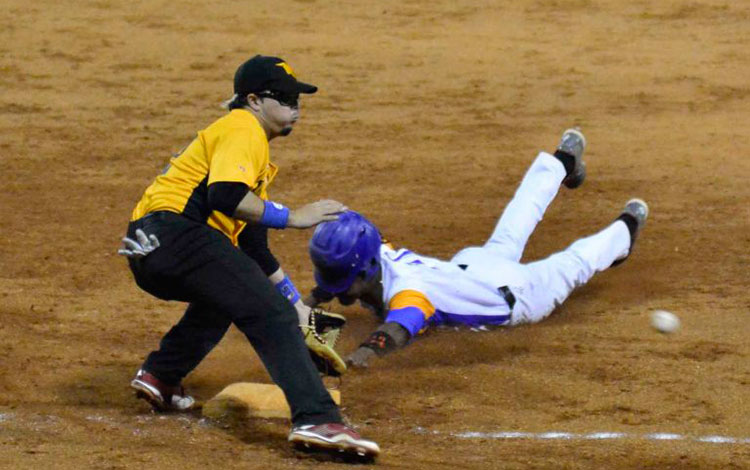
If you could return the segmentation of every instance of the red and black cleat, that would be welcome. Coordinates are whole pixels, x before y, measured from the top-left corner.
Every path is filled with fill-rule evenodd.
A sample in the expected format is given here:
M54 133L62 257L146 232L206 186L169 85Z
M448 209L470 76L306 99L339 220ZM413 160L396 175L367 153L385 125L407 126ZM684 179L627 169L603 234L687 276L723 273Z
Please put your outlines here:
M348 426L340 423L328 423L317 425L305 425L293 427L288 438L299 450L314 452L322 452L348 459L367 461L373 460L380 454L380 449L377 443L362 438L358 433Z
M191 410L195 405L195 400L190 396L185 394L183 387L179 386L170 386L165 384L153 375L143 370L139 370L130 384L132 388L136 390L136 397L145 400L150 403L155 411L174 411L181 412Z

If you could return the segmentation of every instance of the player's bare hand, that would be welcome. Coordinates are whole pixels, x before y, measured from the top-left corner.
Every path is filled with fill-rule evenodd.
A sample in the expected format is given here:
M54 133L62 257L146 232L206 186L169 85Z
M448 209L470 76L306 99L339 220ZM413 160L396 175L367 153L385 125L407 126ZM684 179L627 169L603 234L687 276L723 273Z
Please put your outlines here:
M135 233L137 240L134 240L128 237L122 238L123 246L124 247L118 250L118 254L134 259L143 258L161 246L158 239L154 234L147 235L142 229L137 229Z
M377 355L371 348L365 347L360 347L345 358L345 361L348 366L356 368L367 368L371 359Z
M333 200L323 200L308 204L298 209L292 210L290 212L287 226L302 229L314 226L322 222L336 220L339 214L349 209L340 202Z

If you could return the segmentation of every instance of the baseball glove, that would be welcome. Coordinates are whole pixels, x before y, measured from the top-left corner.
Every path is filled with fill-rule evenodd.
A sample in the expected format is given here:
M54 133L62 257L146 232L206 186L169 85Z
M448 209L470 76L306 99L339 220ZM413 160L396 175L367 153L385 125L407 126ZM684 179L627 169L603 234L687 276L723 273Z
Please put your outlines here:
M344 373L347 368L345 363L334 348L346 320L343 316L317 308L313 308L310 315L309 324L301 328L312 359L318 369L322 374L337 377Z

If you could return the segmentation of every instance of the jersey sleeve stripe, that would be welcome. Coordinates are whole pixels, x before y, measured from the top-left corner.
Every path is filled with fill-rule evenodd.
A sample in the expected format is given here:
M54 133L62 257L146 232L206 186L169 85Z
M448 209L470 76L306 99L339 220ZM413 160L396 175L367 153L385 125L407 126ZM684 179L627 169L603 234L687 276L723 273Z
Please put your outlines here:
M426 327L428 321L435 313L436 309L423 293L413 290L405 290L398 293L392 297L389 303L389 312L386 318L386 322L395 322L400 324L410 332L411 336L415 336Z
M412 337L416 336L423 328L426 323L425 315L419 308L413 307L407 307L389 311L388 315L385 321L387 323L395 322L407 329Z

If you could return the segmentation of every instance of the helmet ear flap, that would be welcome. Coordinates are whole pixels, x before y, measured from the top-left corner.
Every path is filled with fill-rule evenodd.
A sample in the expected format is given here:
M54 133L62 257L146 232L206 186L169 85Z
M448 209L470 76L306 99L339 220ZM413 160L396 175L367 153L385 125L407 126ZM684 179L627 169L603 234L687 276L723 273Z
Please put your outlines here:
M371 257L368 263L367 272L367 277L370 278L376 273L378 268L379 268L379 258L378 256L374 256L372 257Z
M367 261L363 264L361 271L359 271L358 276L362 278L363 280L368 281L372 279L378 271L379 267L379 257L373 256Z

